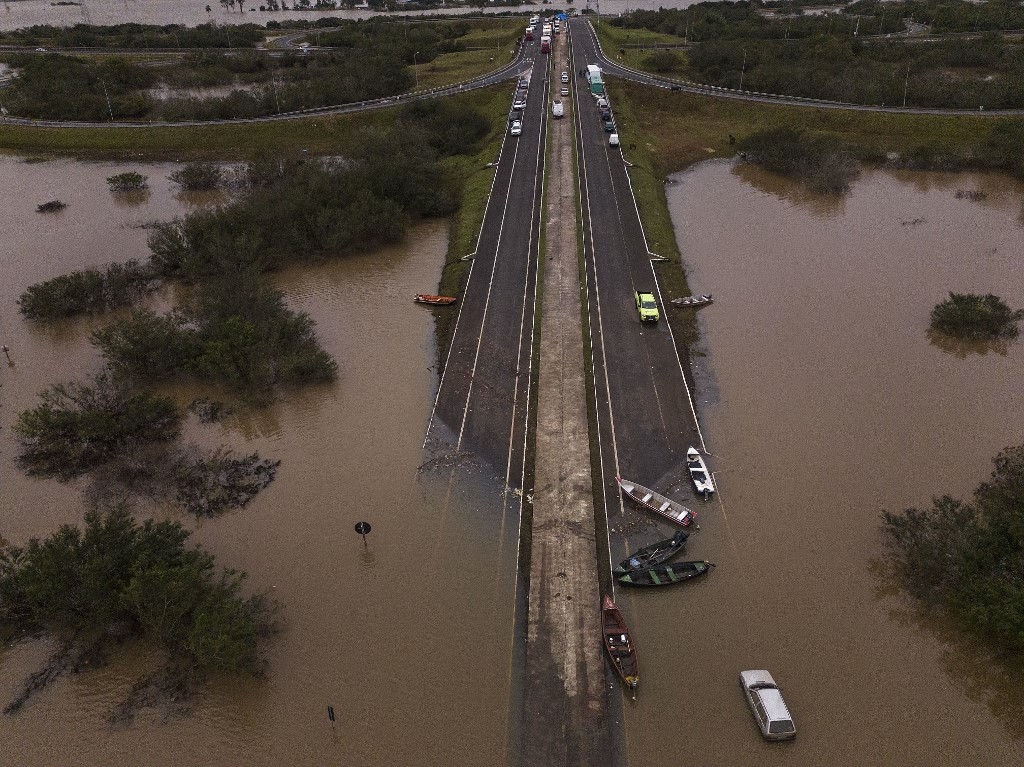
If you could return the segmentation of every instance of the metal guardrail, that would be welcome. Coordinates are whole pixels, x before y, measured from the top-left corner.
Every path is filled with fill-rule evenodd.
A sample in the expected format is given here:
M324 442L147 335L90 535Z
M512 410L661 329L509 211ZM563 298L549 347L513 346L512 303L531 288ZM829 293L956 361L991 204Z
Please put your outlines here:
M614 61L605 54L599 36L588 18L587 23L594 40L599 60L614 74L618 71L624 78L643 84L706 96L794 106L804 106L855 111L870 111L892 113L956 116L972 115L991 116L1019 116L1024 114L1024 109L971 110L947 108L903 107L865 104L735 89L683 80L679 80L641 71Z
M104 123L79 121L42 120L4 115L0 119L0 125L20 125L36 127L117 128L193 127L219 125L238 125L290 120L330 114L342 114L396 106L409 102L457 94L499 83L514 76L525 61L525 48L521 46L515 58L504 66L492 72L457 83L369 100L295 110L258 117L183 121L150 121L146 122L118 121Z

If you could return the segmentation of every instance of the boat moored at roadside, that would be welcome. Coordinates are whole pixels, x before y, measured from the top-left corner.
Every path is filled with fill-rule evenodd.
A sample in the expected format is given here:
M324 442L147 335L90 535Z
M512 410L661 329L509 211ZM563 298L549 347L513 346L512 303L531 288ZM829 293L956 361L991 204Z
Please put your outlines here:
M622 491L628 496L653 512L678 525L685 527L690 525L695 517L694 512L681 504L637 483L619 477L617 480Z
M697 493L703 494L705 499L715 492L715 487L711 475L703 458L697 450L691 446L687 451L687 468L689 472Z

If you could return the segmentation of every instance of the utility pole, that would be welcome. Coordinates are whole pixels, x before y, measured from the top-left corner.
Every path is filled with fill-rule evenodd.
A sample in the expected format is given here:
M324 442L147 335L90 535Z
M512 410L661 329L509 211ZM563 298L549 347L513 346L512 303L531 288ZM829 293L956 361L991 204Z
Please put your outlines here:
M908 61L906 72L903 99L903 108L907 108L907 97L909 81L909 75L910 65Z
M747 51L748 50L744 49L744 55L739 86L739 90L743 92L743 83L745 72L745 67L747 59Z
M417 65L417 57L420 52L416 50L413 55L414 63L414 77L415 87L418 91L418 70L416 69Z

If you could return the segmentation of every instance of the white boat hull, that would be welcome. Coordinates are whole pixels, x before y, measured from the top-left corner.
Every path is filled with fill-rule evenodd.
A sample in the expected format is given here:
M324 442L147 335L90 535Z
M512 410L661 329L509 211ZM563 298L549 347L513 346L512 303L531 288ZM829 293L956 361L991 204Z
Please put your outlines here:
M704 495L705 499L715 492L715 487L710 473L703 458L695 448L690 447L687 452L687 467L694 485L697 493Z
M675 524L685 527L690 525L695 517L694 512L681 504L666 497L646 487L620 477L618 482L623 493L641 505Z

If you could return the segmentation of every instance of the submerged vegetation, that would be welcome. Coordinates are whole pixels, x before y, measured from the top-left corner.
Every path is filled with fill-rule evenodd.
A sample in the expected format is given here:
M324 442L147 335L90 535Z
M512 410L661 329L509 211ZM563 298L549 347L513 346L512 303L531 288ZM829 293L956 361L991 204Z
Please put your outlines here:
M339 162L263 159L248 166L249 190L231 203L217 209L196 211L182 220L159 226L150 237L151 260L155 270L165 277L194 281L241 270L276 271L285 265L371 249L402 240L410 223L418 217L451 215L458 205L458 180L446 173L440 161L442 154L471 153L489 128L488 120L473 110L459 111L449 105L412 105L394 127L384 135L365 135L357 148ZM431 125L445 125L444 131L431 133Z
M176 522L135 521L123 506L104 513L93 511L86 515L84 529L65 524L47 539L33 539L23 547L5 545L0 551L0 629L6 642L28 634L48 634L58 641L59 649L46 668L28 678L22 691L6 708L8 715L17 711L36 690L55 680L64 670L103 661L109 648L135 636L162 649L176 692L184 691L209 672L260 674L265 666L260 651L260 639L272 630L272 607L263 596L243 596L244 573L218 568L211 554L185 546L190 533Z
M150 381L190 378L229 385L249 397L259 400L269 399L274 385L333 381L337 370L336 362L318 345L313 322L306 314L288 310L281 293L273 289L255 274L239 274L202 283L195 298L173 313L161 316L150 311L138 311L95 332L92 338L114 373Z
M48 320L85 313L98 313L129 305L155 287L154 274L148 266L140 265L135 259L122 263L111 264L103 271L91 269L77 271L30 286L19 299L20 310L27 318Z
M148 188L148 177L137 172L130 171L111 176L106 179L108 185L112 192L116 192L123 193L127 192L140 191Z
M179 185L184 191L208 191L218 188L224 181L224 174L220 165L210 162L197 161L188 163L170 175L170 179Z
M934 331L965 340L977 341L1015 338L1019 333L1017 322L1024 317L1024 311L1020 310L1014 311L996 295L961 294L950 292L948 298L935 306L931 313L930 327Z
M175 440L180 432L181 416L173 402L166 398L132 390L102 372L92 382L59 384L41 394L41 404L20 414L15 426L22 445L20 463L30 474L55 477L64 480L79 476L112 460L131 446Z
M21 413L15 426L20 444L19 464L28 474L68 481L88 474L93 481L88 493L98 501L106 502L136 495L179 503L187 512L205 517L244 507L275 478L278 463L252 455L238 457L228 451L206 451L178 443L184 415L170 399L131 387L126 380L103 371L91 381L59 384L44 392L38 405Z
M1014 654L1024 653L1024 446L1005 449L994 460L995 468L989 480L977 486L972 503L946 496L936 499L928 510L908 509L901 513L886 512L883 516L883 527L897 575L907 590L927 607L949 615L961 626L991 642L997 649Z
M793 128L782 127L758 131L745 138L740 144L746 159L775 172L800 180L819 193L838 195L844 194L859 173L859 165L849 150L833 137L825 136L812 136Z

